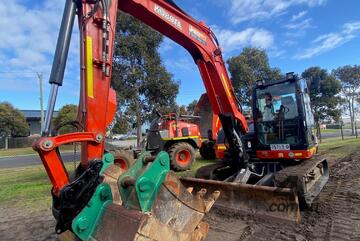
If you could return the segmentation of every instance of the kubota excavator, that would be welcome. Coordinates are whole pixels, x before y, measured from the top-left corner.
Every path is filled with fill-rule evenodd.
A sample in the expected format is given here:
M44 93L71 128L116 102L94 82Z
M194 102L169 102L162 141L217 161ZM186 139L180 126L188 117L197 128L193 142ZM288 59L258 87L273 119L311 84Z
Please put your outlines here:
M53 214L57 222L55 231L60 235L60 239L103 240L201 240L207 235L208 225L201 220L221 194L220 200L229 201L229 208L234 207L242 209L243 205L250 207L250 211L269 208L269 204L281 202L285 204L294 202L297 197L291 188L282 188L244 184L236 180L245 180L243 173L254 173L254 163L250 163L244 150L242 137L248 132L248 126L234 93L222 56L220 47L213 32L202 22L198 22L184 12L171 0L66 0L50 78L51 89L42 138L35 142L33 146L40 156L52 184ZM214 114L219 117L227 142L227 148L223 161L218 166L202 169L203 177L220 180L209 180L185 178L180 181L169 169L169 155L161 151L154 155L148 152L143 153L132 166L125 170L114 164L114 153L104 149L105 130L113 119L116 107L115 91L110 86L113 48L117 13L118 9L123 11L142 21L187 49L199 68ZM58 88L62 83L75 15L77 14L80 33L80 101L77 121L68 123L78 128L77 132L57 136L51 129L51 121L57 96ZM81 141L81 163L73 174L69 175L61 159L59 145ZM317 171L314 176L319 176Z

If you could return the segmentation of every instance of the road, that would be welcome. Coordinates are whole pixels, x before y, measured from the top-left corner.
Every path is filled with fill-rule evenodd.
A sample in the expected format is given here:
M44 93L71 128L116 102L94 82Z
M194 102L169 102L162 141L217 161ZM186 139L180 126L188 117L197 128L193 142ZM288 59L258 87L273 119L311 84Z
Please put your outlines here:
M42 163L38 155L39 154L32 154L30 155L24 155L8 157L0 157L0 168L12 168L28 166L34 165L38 165L42 164ZM136 145L136 140L118 140L114 141L110 140L108 143L117 147L134 146ZM74 158L74 153L72 152L64 152L61 154L63 162L72 162L75 160L79 160L80 158L80 153L78 152Z
M330 138L341 137L341 132L339 129L337 132L321 133L321 137L324 139ZM351 129L343 129L343 131L344 137L351 136Z
M25 155L10 157L0 157L0 168L11 168L29 166L34 165L38 165L42 164L42 163L38 155L39 154L33 154L31 155ZM62 153L62 158L64 162L71 162L75 160L79 160L81 158L80 157L79 153L76 154L74 159L74 153L72 152L64 152L66 153Z

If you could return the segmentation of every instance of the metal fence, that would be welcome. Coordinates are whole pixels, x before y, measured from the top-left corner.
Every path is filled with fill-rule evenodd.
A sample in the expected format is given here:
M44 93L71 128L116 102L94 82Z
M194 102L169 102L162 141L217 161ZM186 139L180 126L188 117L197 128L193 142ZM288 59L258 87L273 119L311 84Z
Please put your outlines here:
M40 137L0 137L0 149L7 149L18 148L31 147L33 142L39 138Z

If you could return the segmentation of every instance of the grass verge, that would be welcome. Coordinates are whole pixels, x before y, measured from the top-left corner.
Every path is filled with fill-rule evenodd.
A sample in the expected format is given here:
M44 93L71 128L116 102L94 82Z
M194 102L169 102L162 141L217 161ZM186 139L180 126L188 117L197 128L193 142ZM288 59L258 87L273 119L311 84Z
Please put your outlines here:
M340 129L323 129L322 131L321 129L321 134L330 133L339 133L340 135L341 131Z
M353 153L360 155L360 138L351 137L347 137L343 140L340 138L334 138L324 139L323 141L319 146L319 153L327 157L333 158L337 159Z
M17 206L17 205L29 207L39 207L43 205L50 206L51 200L51 196L50 192L51 188L51 184L43 166L41 164L36 166L27 167L21 168L14 168L0 169L0 205L6 205ZM65 165L69 171L73 170L73 163L69 163Z

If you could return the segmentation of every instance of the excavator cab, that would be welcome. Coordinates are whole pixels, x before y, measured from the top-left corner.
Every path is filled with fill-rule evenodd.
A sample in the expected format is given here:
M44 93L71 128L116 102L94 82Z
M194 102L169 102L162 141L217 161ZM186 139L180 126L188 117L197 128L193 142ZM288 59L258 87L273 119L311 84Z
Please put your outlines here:
M265 84L261 82L256 85L253 92L253 111L254 121L256 157L260 159L310 159L316 151L317 143L314 133L314 120L311 108L307 85L305 80L299 78L290 72L283 80Z

